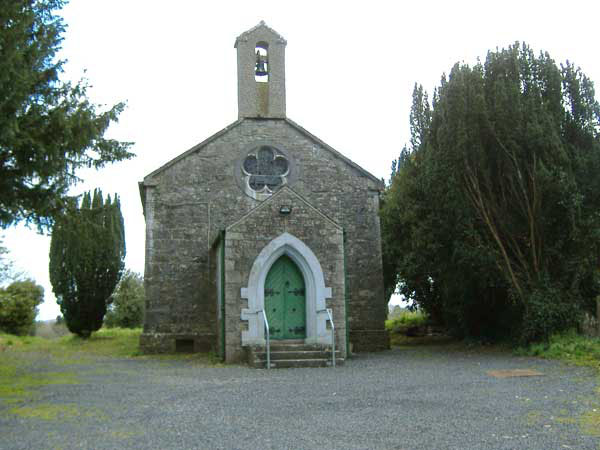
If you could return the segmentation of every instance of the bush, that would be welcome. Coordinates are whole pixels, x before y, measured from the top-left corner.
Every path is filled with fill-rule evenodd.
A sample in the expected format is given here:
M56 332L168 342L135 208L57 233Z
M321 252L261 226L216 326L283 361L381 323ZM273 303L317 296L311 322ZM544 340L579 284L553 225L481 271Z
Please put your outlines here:
M31 280L15 281L4 289L0 288L0 330L10 334L25 335L29 333L33 328L35 318L37 314L37 306L42 303L44 294L43 288Z
M103 322L108 327L133 328L141 327L143 323L145 302L145 296L142 276L134 271L127 270L121 279L112 297L112 302Z
M408 327L412 327L424 325L428 322L428 316L424 312L420 311L415 311L403 310L401 313L391 318L385 322L385 328L392 333L396 332L400 332Z
M573 330L566 332L552 335L547 342L536 343L515 350L516 354L522 356L536 356L551 359L560 359L578 363L595 367L600 369L600 339L587 337L580 335Z

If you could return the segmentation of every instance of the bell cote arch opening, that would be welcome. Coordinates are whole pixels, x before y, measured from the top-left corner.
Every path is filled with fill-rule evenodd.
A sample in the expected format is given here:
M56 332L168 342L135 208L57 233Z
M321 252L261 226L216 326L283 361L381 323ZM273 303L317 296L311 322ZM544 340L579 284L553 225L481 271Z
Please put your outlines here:
M269 66L268 47L268 43L260 41L256 44L255 51L256 58L255 67L255 81L258 82L264 83L269 81Z

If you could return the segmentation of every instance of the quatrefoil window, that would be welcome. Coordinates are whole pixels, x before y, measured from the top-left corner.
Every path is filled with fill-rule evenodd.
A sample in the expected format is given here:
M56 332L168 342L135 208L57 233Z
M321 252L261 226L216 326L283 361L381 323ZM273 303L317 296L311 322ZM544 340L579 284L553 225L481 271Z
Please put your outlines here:
M274 148L266 145L263 145L251 151L244 160L242 165L242 169L245 179L247 188L262 198L271 195L277 188L286 183L286 178L289 172L289 163L286 157Z

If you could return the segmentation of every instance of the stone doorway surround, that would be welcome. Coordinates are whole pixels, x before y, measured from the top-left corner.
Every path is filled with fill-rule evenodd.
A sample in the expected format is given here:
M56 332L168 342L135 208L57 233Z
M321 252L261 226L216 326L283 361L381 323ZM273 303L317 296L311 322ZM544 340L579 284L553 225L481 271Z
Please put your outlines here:
M325 286L322 268L317 258L310 248L299 239L289 233L285 232L264 247L255 260L251 269L247 287L241 287L241 297L248 300L248 308L241 310L241 319L248 322L248 330L242 330L242 346L255 345L265 345L264 321L261 312L264 308L264 295L265 281L271 267L284 253L295 262L304 277L306 293L306 333L305 344L331 344L331 336L326 327L327 313L323 311L326 306L326 299L332 297L332 288Z

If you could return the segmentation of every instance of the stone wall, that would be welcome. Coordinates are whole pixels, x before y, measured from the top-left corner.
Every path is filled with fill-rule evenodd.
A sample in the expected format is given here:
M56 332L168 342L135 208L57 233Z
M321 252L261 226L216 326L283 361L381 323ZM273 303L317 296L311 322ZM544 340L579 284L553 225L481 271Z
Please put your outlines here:
M210 248L222 231L261 203L246 195L240 185L240 164L256 143L267 142L284 152L290 161L289 186L325 215L344 228L346 241L345 250L350 335L358 336L362 330L384 330L387 307L383 293L380 231L378 209L380 183L289 120L280 119L244 119L233 124L146 177L141 187L146 223L146 260L145 283L147 299L147 312L144 335L178 335L217 336L217 321L215 280L210 277ZM357 347L367 350L380 348L366 343ZM259 242L267 237L259 233L256 238Z
M351 352L380 351L390 349L390 339L388 331L379 329L368 330L360 329L362 330L350 331L349 336L351 344Z
M226 346L226 361L236 361L243 358L240 329L247 328L247 322L241 319L241 311L249 306L246 299L240 297L241 290L247 286L253 264L265 246L284 233L288 233L300 240L314 253L320 264L326 287L331 288L332 296L326 300L325 306L332 309L336 331L336 342L344 357L346 348L344 264L343 230L288 189L284 189L241 220L229 227L226 232L225 262ZM288 215L281 215L279 211L282 205L291 207L292 212Z
M236 40L238 75L238 105L239 117L253 117L284 118L286 109L285 98L285 50L286 42L279 36L267 27L261 25L249 33L245 33ZM255 78L256 56L256 46L258 42L268 43L268 51L269 77L266 83L256 82Z

